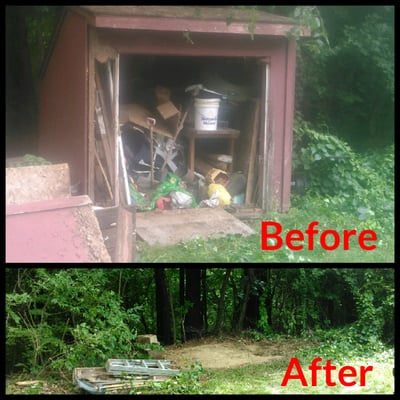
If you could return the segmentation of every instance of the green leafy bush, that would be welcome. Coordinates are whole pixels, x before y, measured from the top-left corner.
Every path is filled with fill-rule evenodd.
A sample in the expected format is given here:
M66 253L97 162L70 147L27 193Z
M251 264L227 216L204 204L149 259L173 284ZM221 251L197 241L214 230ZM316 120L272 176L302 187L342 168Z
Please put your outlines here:
M382 233L394 233L394 146L392 145L380 150L370 151L360 154L354 152L348 144L341 139L326 132L320 132L310 127L308 123L298 116L295 122L295 134L293 152L293 167L294 175L303 175L308 183L308 194L314 197L322 196L325 202L343 212L356 215L362 223L359 228L378 230Z
M341 328L337 328L326 330L317 330L312 338L319 342L318 346L302 349L296 355L307 360L312 360L317 355L325 359L331 359L333 363L341 363L345 364L349 359L355 360L359 358L367 359L378 354L386 354L393 358L393 350L389 350L376 336L370 337L366 336L365 331L360 329L359 324L352 324Z
M138 322L138 316L135 309L125 309L116 293L111 290L106 290L107 278L104 269L77 269L51 270L38 268L32 271L32 276L23 283L24 293L6 293L6 331L7 345L12 346L19 342L23 344L23 354L27 364L23 367L30 372L48 367L53 369L64 368L70 370L76 367L89 367L103 364L109 358L126 358L134 352L133 343L136 336L135 326Z

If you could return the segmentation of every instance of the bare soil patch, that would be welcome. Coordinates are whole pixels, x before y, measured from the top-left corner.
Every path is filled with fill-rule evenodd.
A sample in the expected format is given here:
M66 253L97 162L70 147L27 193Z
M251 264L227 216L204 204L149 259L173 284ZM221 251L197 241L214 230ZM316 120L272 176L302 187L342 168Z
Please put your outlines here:
M165 359L172 360L174 365L179 368L187 368L194 364L195 361L199 361L204 368L210 369L233 368L246 365L270 363L287 360L294 356L294 353L301 348L311 345L312 343L299 339L265 339L257 341L235 337L223 338L224 339L212 338L204 338L190 341L184 344L180 345L167 346L163 354Z

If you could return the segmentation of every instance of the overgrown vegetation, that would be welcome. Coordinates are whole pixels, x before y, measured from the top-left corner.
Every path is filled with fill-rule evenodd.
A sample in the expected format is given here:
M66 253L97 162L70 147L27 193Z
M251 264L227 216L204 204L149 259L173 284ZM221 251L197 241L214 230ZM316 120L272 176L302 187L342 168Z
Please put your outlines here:
M394 6L301 6L288 8L286 12L312 28L312 38L298 41L296 97L296 107L302 114L306 120L314 125L329 125L332 134L345 140L354 148L360 151L376 149L393 143L394 137Z
M44 269L18 271L17 285L20 289L6 294L6 305L7 347L22 349L22 359L15 365L35 374L47 368L55 370L59 368L71 370L77 365L95 366L104 363L111 355L118 356L134 355L133 342L136 336L137 311L133 308L121 308L121 300L114 291L103 289L108 279L102 270L72 270L58 271L55 275Z
M108 358L123 358L137 356L141 349L134 341L137 333L157 332L155 295L157 290L153 278L153 269L73 269L53 270L39 268L35 269L7 269L6 318L7 348L9 361L13 365L34 373L44 369L64 368L70 370L77 366L94 366L103 364ZM306 268L288 269L249 269L233 268L227 276L227 270L220 268L206 268L206 285L201 299L207 312L202 313L208 324L202 327L204 333L212 331L221 317L219 324L225 332L248 328L264 336L275 333L290 335L303 335L311 330L321 332L326 329L352 323L364 339L363 344L369 345L376 341L393 342L394 270L379 268L371 269ZM166 289L171 296L177 335L175 341L182 341L181 330L179 282L180 272L176 269L165 269L169 283ZM218 314L218 304L223 301L223 315ZM191 312L193 305L188 302L185 313ZM238 326L242 311L244 316ZM221 287L225 287L220 298ZM244 302L248 307L243 309Z
M355 214L360 221L365 221L362 227L368 227L380 233L394 233L394 145L389 145L378 150L359 153L355 152L346 142L327 132L320 132L312 128L302 118L298 117L295 123L293 165L293 173L295 177L300 175L305 180L309 197L321 198L339 213L345 213L350 217ZM301 199L297 198L297 202L305 202Z
M184 342L181 329L191 313L199 313L201 324L197 338L211 333L217 335L248 332L246 340L260 341L282 337L303 338L319 345L313 350L303 348L298 357L305 362L312 356L328 357L338 363L353 362L370 359L377 362L392 363L393 354L390 350L394 342L394 269L377 267L373 269L351 268L202 268L202 284L196 296L187 292L195 289L187 286L185 296L185 308L181 307L181 268L163 268L166 285L163 290L170 303L169 312L174 316L167 321L174 326L175 336L174 343ZM76 367L103 366L108 358L144 358L143 346L134 342L138 334L153 332L160 338L168 327L159 325L160 312L156 300L159 290L153 269L136 268L103 269L95 268L32 269L22 268L6 268L6 372L18 372L36 378L66 379ZM200 364L194 364L189 370L183 371L176 380L155 384L151 390L166 393L205 393L214 390L213 379L218 380L219 373L207 374ZM222 386L216 392L229 393L237 386ZM277 374L271 384L277 386ZM258 390L268 392L264 384ZM279 372L284 366L275 365ZM200 301L197 309L197 295ZM233 371L225 373L230 377ZM246 390L254 390L250 385Z

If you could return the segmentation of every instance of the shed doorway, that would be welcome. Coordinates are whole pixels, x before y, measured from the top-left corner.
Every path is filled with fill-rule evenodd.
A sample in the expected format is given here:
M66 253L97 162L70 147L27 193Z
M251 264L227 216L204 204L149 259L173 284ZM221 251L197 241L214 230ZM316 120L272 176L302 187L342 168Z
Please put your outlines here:
M207 175L221 171L227 173L219 175L231 196L230 206L235 210L253 210L265 208L267 142L266 137L266 94L268 90L265 61L254 57L223 57L144 55L121 54L113 59L101 60L95 59L95 151L91 160L94 178L92 190L95 204L107 207L119 204L119 184L129 193L124 200L134 204L138 202L137 196L151 196L152 191L171 174L179 177L187 191L191 193L198 204L210 198L207 187L214 178ZM197 97L219 98L217 130L225 129L239 134L230 141L211 132L195 142L193 149L188 134L196 125L196 112L195 101ZM172 206L166 201L155 206L168 208ZM121 148L117 142L121 136Z

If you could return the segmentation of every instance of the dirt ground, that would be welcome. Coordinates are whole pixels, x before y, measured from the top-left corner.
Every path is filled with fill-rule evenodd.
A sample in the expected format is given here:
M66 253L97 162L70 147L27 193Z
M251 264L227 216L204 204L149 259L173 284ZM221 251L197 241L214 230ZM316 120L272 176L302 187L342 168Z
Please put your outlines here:
M163 354L163 358L171 360L174 366L181 368L189 368L196 360L200 362L203 368L210 369L233 368L246 365L255 364L270 363L282 360L289 360L297 350L311 344L297 339L265 339L257 341L235 337L226 337L222 339L216 338L204 338L191 341L181 345L167 346Z

